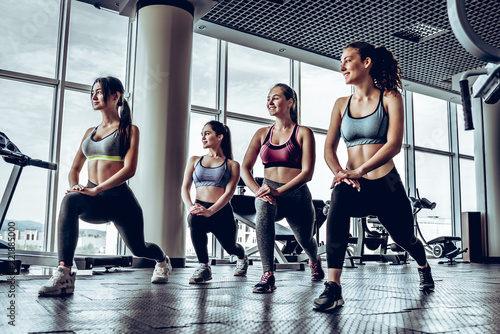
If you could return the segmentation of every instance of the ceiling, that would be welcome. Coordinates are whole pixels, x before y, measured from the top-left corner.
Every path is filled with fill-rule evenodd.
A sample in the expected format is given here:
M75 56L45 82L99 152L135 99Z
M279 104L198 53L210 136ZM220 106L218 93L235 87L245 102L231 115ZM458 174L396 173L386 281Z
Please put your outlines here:
M448 18L446 0L319 0L291 0L279 5L280 0L224 0L219 2L201 19L203 21L275 42L314 54L338 61L345 45L352 40L363 40L378 45L383 45L393 52L401 65L404 80L454 93L452 87L452 76L467 70L485 66L485 62L479 60L467 52L458 41L452 31ZM500 47L500 0L466 0L467 17L472 27L482 40L496 47Z
M426 93L425 89L435 92L437 87L443 98L456 99L458 87L452 84L452 77L467 70L483 67L487 64L469 54L457 40L449 23L446 0L238 0L189 0L195 7L195 29L198 33L324 67L339 70L339 60L344 46L352 40L364 40L376 45L383 45L393 52L401 66L405 88ZM495 47L500 47L500 0L464 0L469 23L483 41ZM123 15L129 15L121 8L129 7L128 13L132 12L137 0L79 0L117 10Z

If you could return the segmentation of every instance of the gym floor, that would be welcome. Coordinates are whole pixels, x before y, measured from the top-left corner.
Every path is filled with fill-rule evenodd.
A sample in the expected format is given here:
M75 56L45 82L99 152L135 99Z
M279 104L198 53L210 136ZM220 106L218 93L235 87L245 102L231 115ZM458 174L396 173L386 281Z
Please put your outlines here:
M420 292L418 288L419 281L415 261L405 265L394 265L371 262L357 268L345 268L343 276L343 295L346 305L330 313L312 312L312 302L323 290L323 282L310 282L310 271L280 270L276 271L277 289L274 293L262 295L252 293L252 287L261 278L261 263L255 260L246 277L233 277L234 265L212 265L213 280L203 285L189 285L188 280L194 270L195 263L189 263L186 268L175 268L166 285L151 285L149 281L152 269L115 268L107 272L97 267L91 276L81 272L76 281L75 294L57 298L42 298L37 296L37 290L49 277L51 269L31 266L30 271L16 277L14 290L15 296L9 296L10 285L5 276L0 277L0 307L3 311L0 322L0 333L242 333L465 333L500 333L500 265L459 263L455 265L438 264L436 259L429 259L437 289L429 293ZM9 325L8 310L13 301L15 306L15 327Z

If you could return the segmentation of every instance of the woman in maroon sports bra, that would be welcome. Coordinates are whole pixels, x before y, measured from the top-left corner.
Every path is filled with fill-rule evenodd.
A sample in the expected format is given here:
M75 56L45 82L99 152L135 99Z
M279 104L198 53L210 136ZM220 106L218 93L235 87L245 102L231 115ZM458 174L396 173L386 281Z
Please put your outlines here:
M309 128L301 127L297 124L297 96L294 90L285 84L277 84L270 90L267 100L267 107L270 115L275 117L276 121L272 126L259 129L253 137L244 158L241 168L241 176L247 186L255 195L257 241L263 267L263 275L259 283L254 286L254 293L268 293L275 290L274 261L275 221L286 218L298 242L308 256L312 274L312 280L322 280L324 276L320 259L317 254L317 244L313 236L313 228L315 216L312 198L306 183L312 179L315 161L315 143L313 133ZM256 182L251 172L259 155L264 165L264 181L261 187Z

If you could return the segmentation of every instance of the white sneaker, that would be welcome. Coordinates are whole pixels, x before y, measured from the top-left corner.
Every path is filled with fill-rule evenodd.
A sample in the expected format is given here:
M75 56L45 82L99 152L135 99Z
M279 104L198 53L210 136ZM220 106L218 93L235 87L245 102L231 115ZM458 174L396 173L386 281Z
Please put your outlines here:
M161 262L157 262L151 278L151 283L156 284L163 284L168 282L168 276L172 271L172 266L170 260L168 256L167 255L165 261Z
M190 284L201 284L212 279L211 267L208 264L200 263L198 267L195 271L191 277L189 281Z
M248 256L246 254L243 259L238 259L236 265L235 271L234 272L234 276L246 276L247 271L249 264Z
M67 294L70 294L74 292L75 284L76 273L71 273L71 269L67 267L63 266L58 266L56 270L48 282L41 287L38 292L39 296L59 296Z

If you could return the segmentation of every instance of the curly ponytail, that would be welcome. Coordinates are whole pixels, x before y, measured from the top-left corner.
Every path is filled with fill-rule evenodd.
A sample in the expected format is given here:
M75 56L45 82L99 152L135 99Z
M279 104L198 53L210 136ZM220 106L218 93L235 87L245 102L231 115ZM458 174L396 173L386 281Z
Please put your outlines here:
M376 87L382 90L393 91L397 91L398 88L402 90L401 75L401 70L392 52L383 46L376 47L369 43L361 41L355 41L348 44L345 48L352 48L357 50L363 62L368 57L370 57L373 65L370 70L370 74Z

